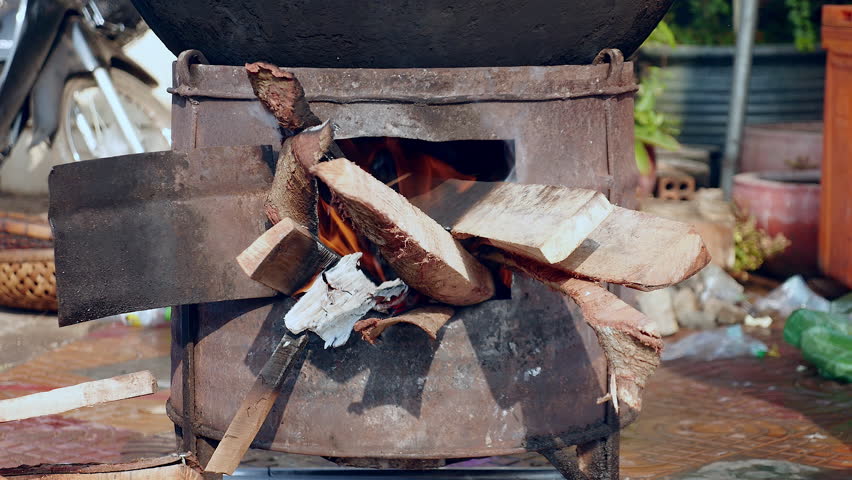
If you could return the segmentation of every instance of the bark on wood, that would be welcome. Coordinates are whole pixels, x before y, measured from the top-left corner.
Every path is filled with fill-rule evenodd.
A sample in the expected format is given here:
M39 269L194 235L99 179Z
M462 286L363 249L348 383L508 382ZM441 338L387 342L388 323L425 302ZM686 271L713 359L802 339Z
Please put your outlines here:
M653 322L604 288L592 282L576 278L567 273L531 260L497 251L486 253L487 258L504 264L543 283L568 296L580 307L586 321L594 330L608 361L610 372L615 378L618 392L613 392L614 401L621 401L637 411L641 409L641 391L645 385L647 378L659 366L662 341Z
M348 160L339 159L315 165L312 170L332 191L343 205L355 228L378 246L384 258L408 285L436 300L453 305L469 305L484 301L494 296L494 283L490 272L471 255L436 222L410 203L403 197Z
M190 453L184 454L173 454L161 457L146 458L124 463L79 463L24 465L0 469L0 477L14 477L55 474L86 474L138 470L185 463L193 468L202 470L194 455Z
M337 347L346 343L356 322L360 319L379 302L405 293L407 286L400 280L385 282L377 287L357 266L362 255L360 252L344 256L336 265L321 274L313 283L308 290L288 312L285 316L285 325L291 332L299 333L305 330L311 330L325 340L325 347Z
M171 465L131 470L117 470L104 472L88 473L30 474L26 474L14 476L0 476L0 479L8 478L18 480L35 480L39 479L50 480L202 480L202 474L189 466L180 463Z
M678 283L698 272L710 262L710 256L701 237L691 225L654 216L649 214L616 207L612 214L588 237L573 254L553 267L590 279L620 284L646 291L662 288Z
M273 224L277 224L281 219L289 217L298 223L305 226L312 234L317 234L318 225L317 210L317 192L316 181L297 159L293 146L298 136L288 138L283 142L276 168L275 175L264 205L266 216Z
M570 255L583 241L612 212L613 207L602 193L591 190L545 185L529 185L499 182L477 182L449 180L433 191L413 201L442 225L451 227L453 236L459 239L477 238L504 250L529 257L541 262L550 264L562 261Z
M432 340L437 340L437 333L454 314L454 308L443 306L430 306L413 310L397 316L381 319L374 318L361 320L355 324L354 331L361 333L363 339L373 345L380 335L389 327L401 322L415 325L422 329Z
M222 439L205 468L206 472L220 473L229 475L233 474L260 429L273 405L279 396L281 384L297 362L307 343L307 337L303 336L297 339L285 335L278 344L237 411Z
M150 371L143 371L114 377L107 379L94 381L0 401L0 422L5 422L60 413L76 409L119 400L152 394L157 391L156 379Z
M254 92L267 109L271 111L282 128L293 131L297 131L318 125L322 123L312 112L304 95L304 90L297 78L291 73L271 64L263 62L258 62L244 65Z
M237 257L237 261L245 272L251 278L287 295L291 295L306 285L315 277L341 257L327 248L303 226L298 224L289 218L284 218L262 235Z

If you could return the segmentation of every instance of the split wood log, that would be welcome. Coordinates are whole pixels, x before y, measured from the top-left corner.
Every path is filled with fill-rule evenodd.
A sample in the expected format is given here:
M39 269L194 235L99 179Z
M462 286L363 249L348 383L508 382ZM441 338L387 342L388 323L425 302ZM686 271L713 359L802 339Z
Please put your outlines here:
M1 475L0 479L31 480L203 480L202 473L188 465L178 463L157 467L122 470L115 469L110 465L96 465L100 471L81 473L36 473L30 474L24 473L11 476ZM115 465L121 469L128 465Z
M380 335L389 327L401 322L415 325L420 328L433 340L437 340L437 333L450 319L454 313L454 309L446 306L430 306L412 310L397 316L381 319L374 318L361 320L355 324L354 330L362 335L363 339L373 345Z
M359 252L345 256L332 267L321 274L285 316L285 325L292 333L299 333L305 330L311 330L320 336L325 342L325 348L341 346L346 343L356 322L378 303L405 293L407 286L399 279L382 283L378 287L357 267L362 254Z
M710 260L709 254L700 236L692 225L614 206L612 211L579 245L568 257L552 266L576 276L592 280L620 284L645 291L662 288L681 282L703 268ZM460 205L469 204L474 194L458 192L466 187L475 192L489 190L489 184L482 182L476 183L451 180L443 184L433 192L414 199L414 203L446 227L457 230L459 218L468 216ZM513 252L528 257L524 252ZM525 225L524 221L516 225Z
M581 277L611 283L621 284L632 288L647 291L663 288L680 282L690 277L705 267L712 259L701 237L692 225L659 217L645 213L616 207L606 220L566 259L553 266Z
M412 201L442 225L451 226L451 233L458 239L476 238L507 251L550 264L564 260L581 244L586 237L600 225L613 210L613 205L598 191L547 185L533 185L499 182L476 182L456 180L448 180L433 191Z
M311 167L330 154L330 149L333 145L333 130L330 124L327 122L321 125L307 129L300 133L284 140L279 156L274 177L264 207L268 219L275 224L287 216L305 227L315 236L318 231L316 179L308 172Z
M255 94L266 108L273 114L281 128L297 133L303 130L321 126L322 122L311 110L305 96L303 88L295 75L269 63L260 62L245 65L247 74ZM333 158L340 158L344 156L339 148L329 138L328 149Z
M284 218L257 239L236 258L245 273L253 279L279 291L290 296L308 283L341 257L330 250L305 228L289 218Z
M206 472L218 473L232 475L256 436L279 395L282 383L296 364L307 343L307 336L302 336L296 339L286 334L278 343L269 359L262 368L254 384L242 402L223 437L205 467Z
M438 301L453 305L470 305L484 301L494 296L494 283L491 273L469 253L445 230L434 220L417 208L396 192L353 163L344 158L318 164L310 171L328 186L344 207L355 228L379 247L384 258L394 270L409 286Z
M567 273L525 258L497 251L485 253L486 258L504 264L520 273L527 275L570 297L580 308L586 321L595 332L607 359L610 372L616 382L611 392L614 402L622 401L637 412L641 409L641 392L649 375L653 373L660 362L660 354L663 344L655 324L643 314L627 304L612 293L595 283L573 277Z
M157 391L156 379L150 371L141 371L135 373L113 377L108 379L93 381L10 399L0 400L0 422L5 422L60 413L76 409L129 398L152 394Z
M244 65L254 92L267 109L271 111L282 128L293 131L299 131L306 128L316 126L322 123L311 110L305 97L303 88L295 75L267 62L256 62Z

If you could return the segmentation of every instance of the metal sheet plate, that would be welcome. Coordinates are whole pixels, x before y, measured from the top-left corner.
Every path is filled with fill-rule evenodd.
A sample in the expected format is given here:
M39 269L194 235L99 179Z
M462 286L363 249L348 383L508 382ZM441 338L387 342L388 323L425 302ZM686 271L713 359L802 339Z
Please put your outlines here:
M273 290L252 280L241 271L234 258L267 229L263 203L272 179L273 154L269 146L199 148L188 152L157 152L87 161L57 166L50 175L50 222L54 230L59 322L62 326L120 313L164 306L272 296Z

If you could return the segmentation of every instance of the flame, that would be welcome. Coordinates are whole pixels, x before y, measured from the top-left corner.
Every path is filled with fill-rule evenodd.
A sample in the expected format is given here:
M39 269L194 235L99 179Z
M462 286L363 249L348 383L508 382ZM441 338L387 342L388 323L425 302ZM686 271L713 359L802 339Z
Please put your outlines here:
M344 140L338 142L348 159L356 163L367 172L371 172L380 155L389 155L395 170L393 178L387 179L386 184L407 198L423 195L427 195L439 185L449 179L467 180L471 183L460 186L462 190L473 185L474 176L461 173L446 162L424 152L407 149L398 138L382 138L380 139L361 139L357 142ZM319 238L324 244L340 255L362 252L361 266L381 281L385 281L388 276L369 241L355 231L350 223L341 213L336 206L321 197L318 202Z

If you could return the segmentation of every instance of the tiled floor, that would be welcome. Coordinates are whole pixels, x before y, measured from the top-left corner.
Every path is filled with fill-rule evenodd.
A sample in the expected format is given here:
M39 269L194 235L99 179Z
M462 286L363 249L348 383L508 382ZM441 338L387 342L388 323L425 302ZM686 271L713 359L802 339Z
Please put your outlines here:
M621 457L622 475L633 479L676 477L716 462L761 459L785 461L837 472L852 468L852 387L819 379L811 369L797 369L801 362L798 353L780 342L777 331L764 341L778 344L781 355L777 358L727 360L710 362L675 361L663 366L652 378L644 397L644 410L638 422L623 432ZM164 409L168 388L154 395L46 417L0 424L0 467L42 463L110 461L125 460L172 451L174 445L173 428ZM153 368L161 385L168 385L168 359L170 335L168 329L141 329L110 325L96 330L84 338L62 345L24 363L0 371L0 398L9 398L122 373L137 368ZM309 467L332 465L318 458L302 457L257 451L247 457L248 466ZM543 466L547 463L535 453L513 457L501 457L468 462L468 466Z

